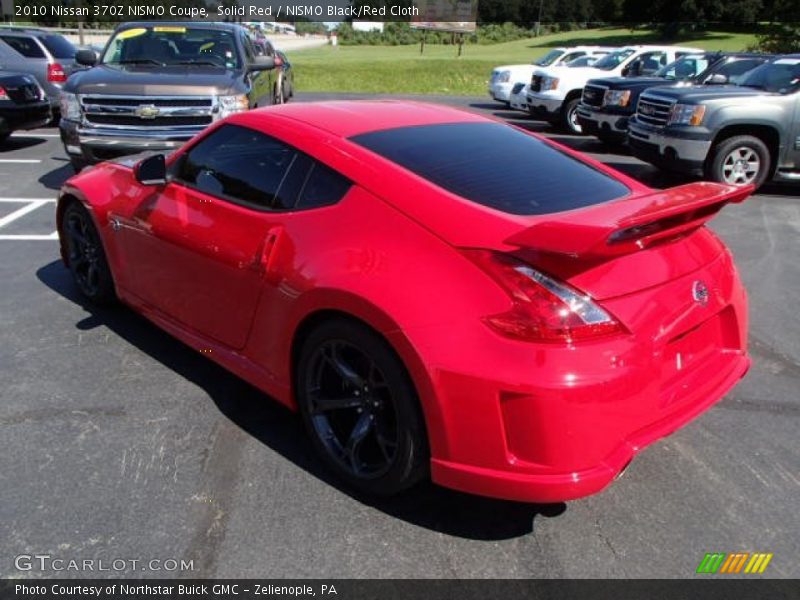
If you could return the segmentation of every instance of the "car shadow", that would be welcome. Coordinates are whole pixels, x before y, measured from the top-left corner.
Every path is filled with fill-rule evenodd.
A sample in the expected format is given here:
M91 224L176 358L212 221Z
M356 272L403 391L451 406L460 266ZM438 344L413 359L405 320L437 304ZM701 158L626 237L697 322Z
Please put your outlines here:
M29 148L43 144L47 142L47 140L43 138L38 138L34 135L18 135L18 134L8 138L4 141L0 143L0 153L11 152L24 149Z
M179 375L202 388L226 418L263 444L315 477L362 503L393 517L430 530L457 537L488 541L510 539L532 533L535 518L560 516L567 509L564 503L541 505L490 499L457 492L426 483L393 498L364 497L346 488L328 472L315 455L298 416L293 412L161 330L141 316L122 306L97 307L84 302L66 269L60 261L54 261L37 270L37 278L46 286L64 298L82 307L89 315L75 324L76 328L84 331L103 326Z
M53 190L59 190L66 181L76 173L70 163L64 159L59 159L65 161L65 164L44 174L37 181L47 188Z

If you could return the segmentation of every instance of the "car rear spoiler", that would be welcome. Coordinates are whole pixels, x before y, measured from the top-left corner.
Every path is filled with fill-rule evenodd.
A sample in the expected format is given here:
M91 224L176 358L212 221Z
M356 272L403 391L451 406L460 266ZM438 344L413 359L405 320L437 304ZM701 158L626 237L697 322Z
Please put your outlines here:
M741 203L756 189L752 185L739 187L707 182L697 182L573 211L554 215L508 238L505 243L544 252L561 255L583 260L600 259L636 252L654 244L686 234L704 225L728 203Z

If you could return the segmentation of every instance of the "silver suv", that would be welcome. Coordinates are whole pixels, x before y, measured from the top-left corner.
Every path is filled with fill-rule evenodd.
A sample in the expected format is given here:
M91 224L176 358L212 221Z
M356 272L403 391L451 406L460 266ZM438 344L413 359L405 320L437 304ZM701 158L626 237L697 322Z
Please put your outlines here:
M48 97L53 111L57 113L59 108L59 99L61 88L71 73L79 68L75 62L77 48L62 35L39 29L14 27L12 28L0 28L0 71L12 71L34 76Z

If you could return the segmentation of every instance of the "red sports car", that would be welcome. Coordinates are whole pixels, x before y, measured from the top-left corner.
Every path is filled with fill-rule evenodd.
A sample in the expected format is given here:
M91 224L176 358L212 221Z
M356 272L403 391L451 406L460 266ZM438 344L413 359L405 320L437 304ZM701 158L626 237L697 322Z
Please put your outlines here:
M288 406L299 410L319 455L336 473L360 491L393 494L429 475L437 484L477 494L535 502L563 501L595 493L610 483L641 448L682 426L724 396L748 370L746 295L727 247L703 225L727 203L743 201L753 189L698 182L658 192L562 146L506 124L459 110L428 104L372 101L295 104L237 114L215 125L172 154L105 163L70 179L61 192L57 213L62 255L83 295L98 303L118 298L172 334Z

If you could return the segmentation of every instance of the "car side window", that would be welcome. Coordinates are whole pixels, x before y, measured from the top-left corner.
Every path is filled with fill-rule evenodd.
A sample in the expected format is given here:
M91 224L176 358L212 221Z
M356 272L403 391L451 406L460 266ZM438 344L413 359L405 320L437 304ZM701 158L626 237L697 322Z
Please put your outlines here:
M649 75L660 69L661 67L666 65L667 56L665 52L650 52L641 55L639 59L641 66L638 72L642 75Z
M739 84L747 73L758 66L763 64L764 60L758 59L742 59L740 60L733 60L720 67L717 73L724 75L728 78L729 83Z
M260 132L238 125L224 125L191 148L179 163L175 176L176 180L205 193L259 209L284 208L275 204L282 182L299 151L284 143Z
M45 58L46 56L41 47L33 38L28 37L16 36L0 35L0 39L21 55L27 58Z
M329 167L318 162L313 165L299 196L296 205L297 209L321 207L334 204L341 200L349 190L352 183L345 177Z

